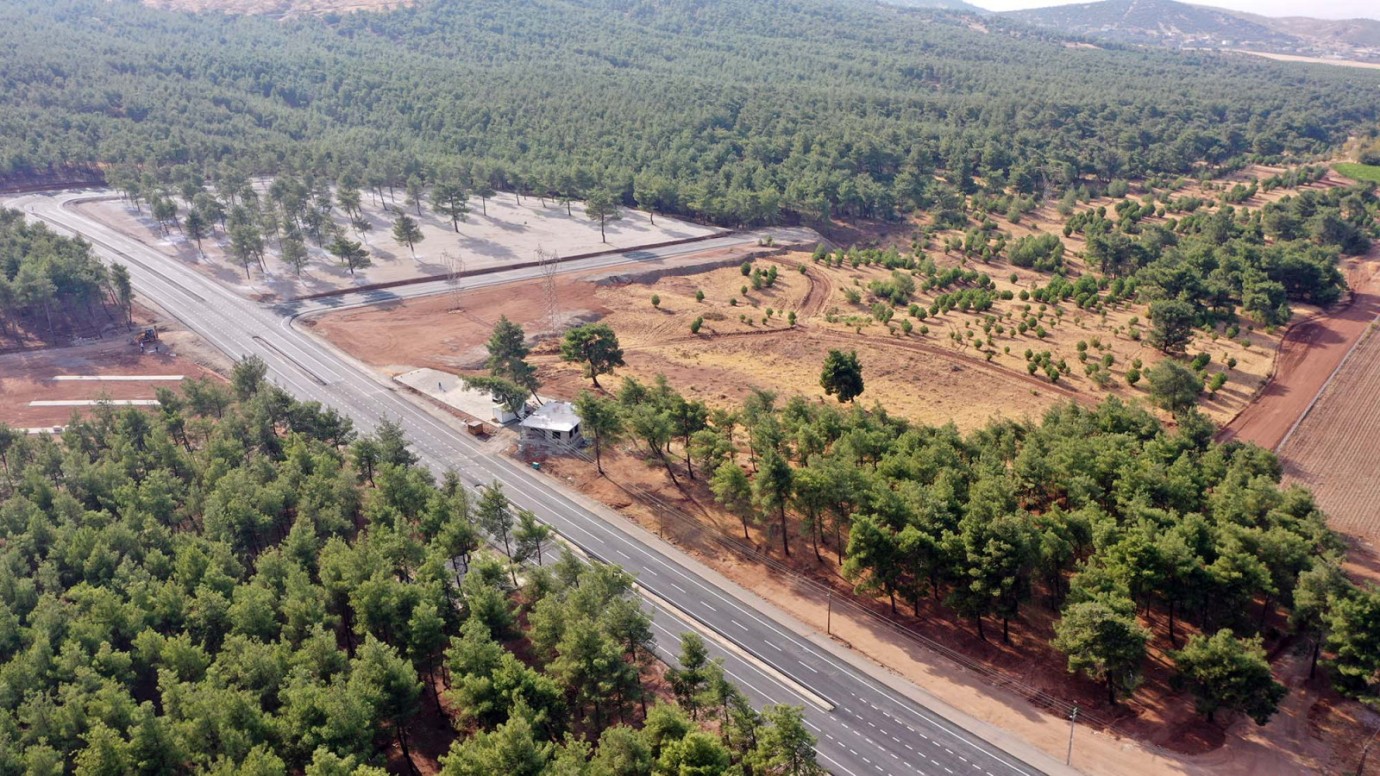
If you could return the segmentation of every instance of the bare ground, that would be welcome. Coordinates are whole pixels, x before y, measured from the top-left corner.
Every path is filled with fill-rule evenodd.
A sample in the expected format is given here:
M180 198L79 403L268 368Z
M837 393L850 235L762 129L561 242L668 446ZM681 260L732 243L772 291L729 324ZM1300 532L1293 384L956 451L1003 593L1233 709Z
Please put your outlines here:
M1338 311L1307 316L1292 326L1284 338L1275 366L1274 375L1256 399L1224 428L1221 436L1222 440L1238 439L1274 449L1308 408L1331 374L1380 313L1380 246L1363 259L1349 260L1344 268L1353 296L1349 305Z
M1352 538L1360 569L1370 568L1369 578L1380 580L1374 572L1376 545L1380 543L1380 469L1377 465L1375 443L1380 435L1380 339L1375 322L1364 328L1364 337L1296 431L1281 448L1287 479L1312 489L1319 505L1328 515L1330 526ZM1330 370L1319 378L1326 380Z
M118 198L81 202L76 207L84 214L116 228L124 234L211 277L244 296L261 299L285 299L352 289L361 286L447 276L450 272L471 272L535 260L539 248L565 257L705 236L722 230L665 217L652 224L646 213L629 209L621 220L610 222L603 235L598 222L589 220L579 205L568 209L556 202L500 192L486 202L471 201L472 212L455 228L452 222L426 208L410 209L402 200L365 192L359 210L370 229L362 234L354 230L349 219L338 207L331 216L345 236L361 242L370 254L371 265L351 273L321 247L308 242L308 263L300 277L279 259L280 242L273 236L265 236L265 255L262 266L252 261L247 269L230 255L228 236L218 228L198 246L176 228L164 230L153 220L147 207L137 208ZM415 219L424 237L411 248L395 241L390 230L399 209Z
M19 428L38 428L65 425L73 415L85 412L83 408L57 407L29 407L29 402L37 399L48 400L153 399L157 387L177 389L177 382L61 382L51 380L56 375L183 375L187 377L203 377L215 373L191 359L178 355L180 337L175 335L158 353L140 351L126 340L109 340L88 345L0 355L0 422Z

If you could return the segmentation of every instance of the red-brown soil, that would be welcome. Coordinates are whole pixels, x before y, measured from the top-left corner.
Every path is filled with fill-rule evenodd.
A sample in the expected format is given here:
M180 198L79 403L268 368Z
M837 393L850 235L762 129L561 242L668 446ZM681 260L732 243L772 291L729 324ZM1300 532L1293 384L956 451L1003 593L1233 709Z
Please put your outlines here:
M1274 375L1257 398L1223 429L1220 438L1224 441L1238 438L1274 450L1307 409L1338 365L1380 313L1380 247L1363 259L1349 261L1345 269L1353 294L1352 302L1340 311L1311 317L1292 326L1284 338L1277 360Z
M162 375L179 374L188 377L203 377L215 373L190 359L178 354L181 338L174 334L171 340L166 338L158 353L142 352L126 338L111 338L89 345L13 353L0 355L0 422L19 428L40 428L65 425L73 415L85 412L85 408L27 406L34 400L153 399L158 386L177 390L178 382L57 382L50 378L59 375Z
M1380 340L1372 324L1365 336L1291 437L1280 447L1288 481L1304 485L1313 491L1319 506L1328 514L1330 526L1354 539L1355 571L1380 581L1375 566L1375 545L1380 543L1380 470L1375 445L1380 435Z

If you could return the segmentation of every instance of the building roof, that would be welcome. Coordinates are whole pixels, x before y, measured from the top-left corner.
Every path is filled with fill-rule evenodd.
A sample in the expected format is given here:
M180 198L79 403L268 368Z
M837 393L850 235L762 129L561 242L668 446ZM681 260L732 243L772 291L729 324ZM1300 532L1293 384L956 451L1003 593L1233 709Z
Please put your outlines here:
M524 418L519 424L524 428L528 428L549 431L570 432L580 425L580 419L571 403L567 402L552 401L543 405Z

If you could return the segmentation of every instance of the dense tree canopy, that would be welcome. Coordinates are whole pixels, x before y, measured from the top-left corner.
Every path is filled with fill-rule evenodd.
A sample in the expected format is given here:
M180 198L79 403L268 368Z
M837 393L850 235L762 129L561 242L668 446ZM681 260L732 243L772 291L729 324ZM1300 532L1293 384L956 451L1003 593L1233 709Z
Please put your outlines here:
M108 325L128 323L132 312L133 294L127 269L121 265L106 266L94 257L87 242L58 235L43 224L28 224L20 211L0 210L0 342L7 338L22 340L32 336L53 341L60 331L90 336Z
M1271 159L1322 152L1380 117L1373 93L1380 75L1201 53L1066 48L1059 38L993 18L979 31L954 15L832 0L655 3L613 0L526 4L495 0L426 0L402 11L289 20L160 12L129 2L94 0L16 0L0 6L0 43L8 53L0 68L0 175L32 175L95 162L124 163L145 171L186 164L209 169L230 164L249 174L311 168L334 176L354 167L357 188L427 179L457 193L441 203L458 220L462 192L483 196L497 187L577 202L609 191L616 202L732 223L759 223L785 217L878 217L941 200L934 174L965 194L982 186L1033 194L1060 190L1076 182L1184 172L1249 156Z
M812 739L788 710L755 711L710 660L699 666L705 692L684 710L649 698L653 637L629 575L614 567L585 565L568 552L549 567L535 567L550 532L491 487L476 501L453 473L434 483L391 423L364 437L333 411L294 401L263 379L262 363L250 358L237 365L233 388L212 380L189 380L182 395L162 389L157 412L99 406L89 418L71 422L61 436L26 437L0 425L0 773L380 773L389 749L409 753L420 713L428 707L443 715L440 735L455 742L442 761L444 773L584 773L611 776L626 753L672 762L707 756L724 766L757 762L813 768ZM714 719L733 717L720 736L704 734L688 715L707 709ZM480 549L483 532L503 540L506 557Z
M784 555L795 531L820 555L829 545L859 593L888 600L893 612L909 601L918 615L927 596L946 611L971 622L982 638L986 621L1001 622L1003 639L1036 600L1060 612L1051 646L1067 655L1069 669L1100 683L1113 702L1137 689L1151 638L1180 648L1184 631L1213 634L1223 660L1199 638L1185 648L1180 667L1203 712L1222 707L1266 720L1281 697L1253 640L1273 613L1290 610L1297 631L1322 651L1339 690L1368 700L1380 696L1380 659L1371 612L1380 606L1380 593L1348 583L1336 568L1341 544L1304 488L1280 486L1282 467L1273 454L1251 445L1212 442L1213 426L1192 408L1180 407L1175 430L1168 429L1145 408L1109 399L1095 409L1063 404L1036 421L997 421L965 435L952 426L918 426L888 415L880 404L869 411L754 391L736 411L711 410L688 438L639 436L667 467L677 445L709 476L708 490L725 509L742 519L744 539L755 525L778 539ZM628 429L656 427L645 416L668 415L681 399L663 379L649 387L627 378L612 409Z

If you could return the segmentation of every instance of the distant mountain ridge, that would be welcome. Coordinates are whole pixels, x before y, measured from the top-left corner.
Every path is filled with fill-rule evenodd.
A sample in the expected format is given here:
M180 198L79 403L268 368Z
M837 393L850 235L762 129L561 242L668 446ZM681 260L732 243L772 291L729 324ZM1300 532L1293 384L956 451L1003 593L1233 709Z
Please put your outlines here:
M1297 17L1275 18L1167 0L1102 0L1097 2L1007 12L1002 16L1036 26L1058 30L1071 34L1126 43L1185 48L1239 49L1279 54L1380 61L1380 21L1361 19L1336 21Z
M991 15L992 12L962 0L878 0L884 4L904 8L946 10L970 13L982 15Z

